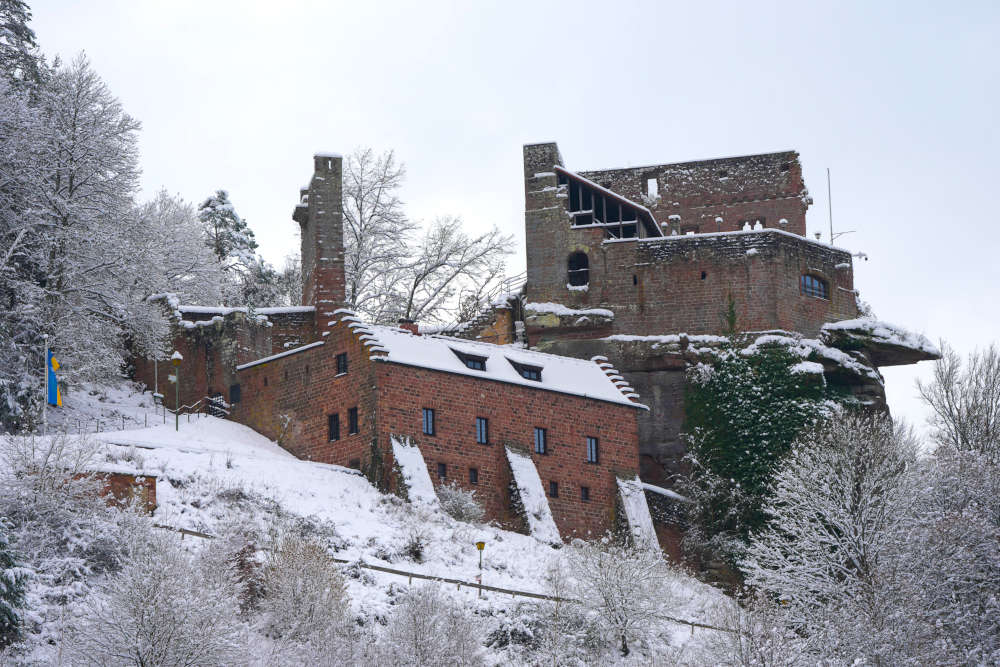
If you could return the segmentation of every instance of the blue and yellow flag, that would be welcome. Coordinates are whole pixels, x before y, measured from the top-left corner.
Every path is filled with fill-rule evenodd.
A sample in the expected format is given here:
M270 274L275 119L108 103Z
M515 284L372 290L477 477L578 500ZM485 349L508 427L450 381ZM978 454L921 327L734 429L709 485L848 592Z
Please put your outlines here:
M51 349L48 352L48 362L47 366L48 378L48 393L47 400L49 405L61 406L61 394L59 390L57 378L55 372L60 366Z

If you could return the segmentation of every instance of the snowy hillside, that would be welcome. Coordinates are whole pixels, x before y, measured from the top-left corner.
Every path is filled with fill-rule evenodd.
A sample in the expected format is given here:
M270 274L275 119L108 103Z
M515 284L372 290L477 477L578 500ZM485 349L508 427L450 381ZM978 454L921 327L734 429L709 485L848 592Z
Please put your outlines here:
M186 529L221 537L238 531L265 534L276 526L294 525L317 538L332 557L474 583L480 573L476 541L484 541L482 583L494 587L544 594L552 593L551 571L565 569L566 548L556 548L538 539L487 525L459 522L431 503L412 504L378 491L359 472L332 465L298 460L272 442L243 425L205 416L181 421L177 432L172 422L145 428L107 431L87 436L101 447L100 459L91 469L155 476L158 504L152 519L158 525ZM500 628L528 626L546 616L548 602L487 592L478 600L475 589L442 584L433 584L485 620L485 659L491 664L523 662L528 648L505 641L488 645ZM401 590L424 582L393 574L348 567L347 590L354 616L362 625L385 623ZM701 623L717 623L728 600L717 591L673 570L661 594L668 599L669 616ZM671 660L696 655L699 644L717 632L665 621L630 659L641 662L671 656ZM129 399L122 411L135 410L150 397L120 392ZM197 551L212 540L185 537L184 548ZM80 399L73 408L80 414L95 413L95 407ZM603 658L614 661L618 653L610 644Z

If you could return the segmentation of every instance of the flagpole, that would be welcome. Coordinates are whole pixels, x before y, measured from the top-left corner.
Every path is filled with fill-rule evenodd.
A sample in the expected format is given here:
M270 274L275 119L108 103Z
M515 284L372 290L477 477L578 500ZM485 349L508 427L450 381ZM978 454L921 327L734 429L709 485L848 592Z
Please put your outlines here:
M47 427L47 407L49 391L49 364L50 366L49 356L48 335L43 333L44 349L44 365L45 369L44 376L44 392L42 404L42 435L46 435Z

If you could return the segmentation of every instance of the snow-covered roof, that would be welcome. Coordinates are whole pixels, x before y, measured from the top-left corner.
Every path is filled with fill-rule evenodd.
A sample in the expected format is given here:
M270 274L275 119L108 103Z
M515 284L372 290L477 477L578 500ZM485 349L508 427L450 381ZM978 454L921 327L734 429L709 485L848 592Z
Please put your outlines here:
M625 382L619 386L596 362L526 350L519 347L479 342L439 335L423 336L399 328L363 323L351 311L340 309L334 312L341 322L347 324L369 348L372 359L402 364L590 398L645 409L646 406L633 401L639 397ZM523 376L514 364L541 369L540 380L532 380ZM484 360L484 370L469 368L459 354Z

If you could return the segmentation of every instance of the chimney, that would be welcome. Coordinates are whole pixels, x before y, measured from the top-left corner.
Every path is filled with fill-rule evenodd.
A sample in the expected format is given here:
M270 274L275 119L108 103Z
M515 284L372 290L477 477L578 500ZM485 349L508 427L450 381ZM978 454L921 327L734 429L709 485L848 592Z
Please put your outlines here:
M398 321L398 327L402 329L406 330L415 335L419 335L418 325L411 320L404 318L400 318Z
M316 306L317 323L325 323L335 310L345 304L345 288L342 201L342 156L335 153L317 153L314 157L314 173L308 187L300 190L300 201L291 217L301 226L301 254L303 289L302 294L302 304Z

